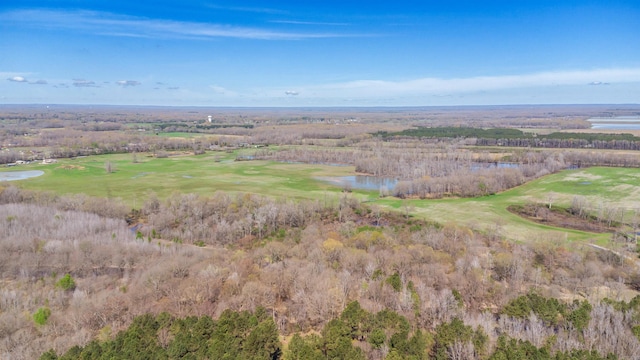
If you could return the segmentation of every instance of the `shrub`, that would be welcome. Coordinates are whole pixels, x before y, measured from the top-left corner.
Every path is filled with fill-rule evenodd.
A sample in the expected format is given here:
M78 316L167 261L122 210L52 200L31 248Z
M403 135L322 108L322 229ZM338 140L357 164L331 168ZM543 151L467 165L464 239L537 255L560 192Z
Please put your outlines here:
M390 285L396 292L400 292L402 289L402 283L401 278L398 272L395 272L394 274L390 276L386 279L386 283Z
M75 290L76 286L74 279L69 275L71 274L66 274L56 283L56 287L66 291L70 291Z
M47 321L51 314L51 310L47 307L40 307L33 315L33 319L36 324L41 325L45 325Z

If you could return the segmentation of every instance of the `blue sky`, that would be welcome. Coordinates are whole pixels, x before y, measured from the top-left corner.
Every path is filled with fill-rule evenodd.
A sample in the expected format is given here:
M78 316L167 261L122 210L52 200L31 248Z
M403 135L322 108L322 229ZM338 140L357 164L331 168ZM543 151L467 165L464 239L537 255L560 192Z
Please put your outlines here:
M640 1L620 1L390 1L242 1L186 0L182 1L10 0L0 3L0 104L40 103L45 104L182 105L215 106L417 106L444 105L640 103Z

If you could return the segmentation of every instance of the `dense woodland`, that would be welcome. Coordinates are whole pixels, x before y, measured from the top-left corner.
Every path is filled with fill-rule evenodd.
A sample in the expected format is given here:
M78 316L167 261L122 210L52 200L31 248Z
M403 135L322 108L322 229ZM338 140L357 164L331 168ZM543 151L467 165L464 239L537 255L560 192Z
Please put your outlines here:
M640 150L640 138L630 134L608 134L561 132L554 132L547 134L539 134L508 128L493 128L489 129L466 127L419 127L394 133L380 132L375 134L386 139L393 137L414 137L426 139L453 139L457 138L472 139L475 145L482 146L530 147L537 148L583 148L629 150Z
M419 220L406 211L392 212L359 201L348 191L320 200L302 200L238 193L149 195L136 210L118 200L30 191L2 182L0 198L0 359L212 358L283 359L640 359L640 290L640 277L634 254L621 246L612 252L551 236L518 243L502 236L500 223L491 228ZM397 113L322 113L242 115L254 127L220 127L197 139L165 137L129 128L126 115L61 112L58 118L32 113L5 115L1 130L2 154L76 156L90 148L94 153L132 151L154 155L240 148L248 144L270 145L252 149L252 157L269 160L351 164L360 172L400 178L399 190L379 194L410 197L483 196L568 167L596 165L639 166L637 153L526 149L507 151L475 148L465 139L434 140L402 139L387 141L371 133L401 130L401 119L472 119L473 110L463 109L458 113L406 111ZM561 122L557 117L534 112L528 123L522 109L515 111L476 112L478 124L519 123L546 127ZM571 209L578 218L594 213L600 222L617 221L618 208L598 209L577 198ZM587 110L563 109L562 117L569 127L577 127ZM33 126L35 122L61 123L65 131ZM133 116L139 124L152 123L156 115ZM185 115L189 122L205 113ZM339 118L343 124L322 124ZM498 162L519 165L500 168ZM86 122L101 124L97 130ZM616 239L626 246L630 239ZM360 123L345 123L355 117Z
M326 321L343 319L346 306L355 301L367 317L386 311L406 323L400 335L405 342L418 342L417 358L482 358L498 353L503 346L529 346L552 355L591 350L630 359L640 355L640 343L634 334L639 325L635 303L616 302L628 284L636 280L628 262L613 254L589 248L574 248L552 238L529 244L515 244L501 239L498 235L450 225L424 223L393 214L370 212L361 204L345 199L343 204L330 204L328 210L321 204L271 204L277 208L299 207L299 222L264 224L262 236L255 224L243 226L249 210L268 206L269 200L247 195L228 199L224 205L219 197L209 199L183 195L157 204L151 199L145 208L151 220L135 234L118 214L118 203L95 208L87 197L54 197L6 188L2 193L2 279L7 286L1 290L2 352L9 358L34 358L51 348L61 356L75 345L96 347L88 343L97 338L108 342L100 346L105 354L117 350L121 330L138 331L130 326L136 317L164 311L191 322L187 316L207 316L216 319L226 316L244 316L243 311L264 311L279 335L290 337L327 357L327 335L343 325ZM403 359L415 350L397 350L399 340L390 329L363 324L363 329L348 327L334 334L350 339L348 349L371 359L392 358L396 353ZM203 221L212 231L225 222L235 229L229 237L216 237L199 246L180 244L180 239L189 239L191 224L174 220L195 218L196 209L203 209ZM179 339L180 325L153 325L157 350L171 358L172 341ZM483 339L481 346L466 337L450 340L438 350L438 336L448 326L460 326ZM156 229L152 216L167 217L161 224L178 224L176 229ZM602 301L596 289L607 286L607 296L615 301ZM216 341L213 337L206 339L207 353L214 358L211 348ZM278 345L285 357L294 343L292 339L288 346ZM578 296L568 294L589 294L587 303ZM340 222L340 206L345 208ZM320 337L307 337L317 331Z

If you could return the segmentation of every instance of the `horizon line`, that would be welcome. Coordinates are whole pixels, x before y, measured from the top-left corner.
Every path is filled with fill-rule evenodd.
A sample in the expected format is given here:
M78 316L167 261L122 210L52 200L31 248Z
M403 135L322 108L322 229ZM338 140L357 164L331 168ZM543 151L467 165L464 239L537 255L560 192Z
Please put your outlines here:
M92 104L70 103L0 103L0 107L7 107L11 106L15 107L24 106L32 107L37 106L60 106L83 107L145 107L168 108L214 108L237 109L317 109L374 108L386 108L390 109L397 108L445 108L468 107L547 107L574 106L582 106L586 107L593 106L623 106L640 107L640 103L540 103L498 104L471 104L449 105L351 105L347 106L341 105L290 106L276 105L272 106L266 105L259 106L207 105L165 105L143 104L116 104L96 103Z

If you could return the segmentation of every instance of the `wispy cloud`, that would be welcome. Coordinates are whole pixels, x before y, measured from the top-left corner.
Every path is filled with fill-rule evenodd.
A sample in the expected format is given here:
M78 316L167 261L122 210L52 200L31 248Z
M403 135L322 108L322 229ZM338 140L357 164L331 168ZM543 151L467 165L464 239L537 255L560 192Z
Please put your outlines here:
M327 22L300 21L292 20L291 20L275 20L269 22L274 23L284 24L301 25L316 25L335 26L347 26L351 24L347 23Z
M195 22L175 21L118 15L112 13L81 10L75 11L66 11L32 9L9 11L0 13L0 21L13 23L17 25L47 28L73 30L108 36L127 37L204 39L223 37L232 38L271 40L296 40L318 38L353 36L345 34L321 32L298 32L280 31L264 28Z
M273 8L257 7L229 6L225 6L214 4L206 4L207 8L216 9L232 11L239 12L262 13L267 14L285 14L288 12L283 10Z
M331 93L339 93L345 96L359 96L363 97L378 96L425 95L438 95L454 93L463 93L522 88L551 87L555 86L578 85L611 84L619 83L640 82L640 68L626 68L622 69L607 69L564 71L555 71L516 75L484 76L461 78L424 78L402 81L368 80L361 80L307 87L303 89L306 93L313 93L327 95ZM603 79L597 81L592 79Z
M39 79L41 80L31 81L30 80L29 84L36 85L46 85L49 83L45 80Z
M217 85L210 85L209 88L216 94L220 95L224 95L228 97L233 97L238 95L238 93L221 86Z
M84 79L73 79L73 86L78 87L100 87L93 81L92 81Z
M120 81L116 81L116 84L123 87L130 87L137 86L141 85L141 82L134 80L118 80Z

